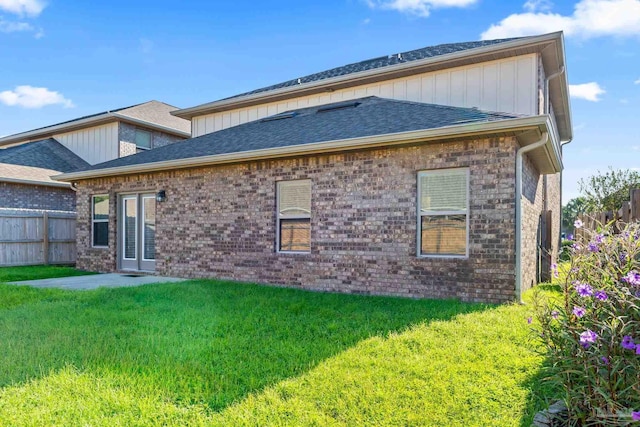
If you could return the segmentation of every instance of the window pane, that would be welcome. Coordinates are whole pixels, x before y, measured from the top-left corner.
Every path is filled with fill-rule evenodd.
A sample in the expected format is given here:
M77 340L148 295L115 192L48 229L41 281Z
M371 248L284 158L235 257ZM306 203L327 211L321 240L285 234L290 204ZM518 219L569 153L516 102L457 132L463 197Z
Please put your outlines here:
M308 180L303 180L299 181L294 181L278 182L279 210L280 217L296 215L310 215L311 205L311 182Z
M156 204L155 198L146 197L143 198L144 208L144 231L143 252L144 250L143 258L149 260L155 259L155 230Z
M104 195L102 196L93 196L93 220L107 220L109 215L109 195Z
M136 259L136 229L137 207L137 198L129 198L124 200L124 258L129 259Z
M280 221L280 251L301 251L310 252L310 219L284 219Z
M467 234L466 225L466 215L439 215L437 216L423 216L421 219L421 254L426 255L466 255Z
M93 246L108 246L108 222L97 222L93 224Z
M425 173L420 176L421 211L445 211L466 210L467 206L467 172L465 168L460 170L436 171Z
M152 137L151 133L146 131L140 130L136 130L135 139L136 146L146 148L151 148L151 145Z

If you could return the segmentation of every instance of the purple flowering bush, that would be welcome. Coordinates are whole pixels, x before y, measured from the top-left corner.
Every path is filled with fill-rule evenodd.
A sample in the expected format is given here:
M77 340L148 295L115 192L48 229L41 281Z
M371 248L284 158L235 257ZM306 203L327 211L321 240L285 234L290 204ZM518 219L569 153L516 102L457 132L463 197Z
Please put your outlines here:
M567 272L561 279L562 296L558 299L536 300L538 332L549 360L549 377L564 393L564 400L569 410L570 426L599 426L640 425L640 384L640 222L617 227L613 224L601 227L595 232L585 230L581 239L572 244L568 263L562 266Z

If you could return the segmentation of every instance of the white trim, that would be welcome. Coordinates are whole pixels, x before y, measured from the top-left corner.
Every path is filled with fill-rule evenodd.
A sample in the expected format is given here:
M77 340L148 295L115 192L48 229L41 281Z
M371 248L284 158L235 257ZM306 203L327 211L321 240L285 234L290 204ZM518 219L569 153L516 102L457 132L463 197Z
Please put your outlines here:
M280 213L280 187L283 183L300 182L308 182L310 198L312 199L312 179L297 179L295 180L282 180L276 182L276 243L276 253L291 254L311 254L311 212L307 215L286 215L282 216ZM310 236L309 249L308 251L292 250L281 250L280 246L281 234L281 224L282 220L299 220L302 219L309 219Z
M69 188L74 189L69 183L58 182L42 181L25 179L15 178L0 177L0 182L14 183L18 184L40 186L44 186L62 188Z
M146 213L145 206L145 199L151 199L155 202L156 200L155 195L140 195L141 203L141 220L142 224L141 241L141 260L144 261L156 262L156 258L150 259L145 258L145 240L146 242L145 236L146 232L145 211ZM154 214L154 228L156 221L156 214ZM154 235L154 258L155 256L155 237Z
M98 249L108 249L109 247L108 228L109 218L105 220L101 219L102 220L95 220L95 211L94 213L95 206L94 199L97 197L107 197L108 211L107 217L109 217L110 204L110 198L109 194L96 194L91 196L91 247ZM94 233L94 225L96 222L103 223L107 223L107 245L103 246L95 245L94 238L95 234Z
M138 196L136 195L134 196L125 196L121 197L122 203L122 260L129 261L135 261L139 258L137 257L138 253ZM134 257L129 259L126 255L126 245L127 241L126 236L126 229L127 225L126 218L126 200L134 200L135 202L136 214L134 223L135 227L134 238Z
M470 238L469 234L470 226L470 167L458 167L456 168L431 169L418 171L416 176L417 182L417 197L416 201L417 219L417 226L416 233L417 237L416 244L416 256L419 258L446 258L469 259L469 242ZM466 210L438 211L427 210L422 211L421 206L422 192L421 177L427 175L450 171L461 171L465 170L466 184ZM449 254L422 254L422 217L427 216L444 216L447 215L465 215L466 234L465 255Z
M418 142L426 142L443 138L462 137L499 132L513 132L526 129L539 128L549 129L550 116L544 115L520 117L519 118L442 127L438 128L378 135L282 147L186 158L149 163L115 167L67 173L54 176L51 179L70 182L82 179L109 176L186 168L247 161L331 152L349 149L358 149L393 146Z

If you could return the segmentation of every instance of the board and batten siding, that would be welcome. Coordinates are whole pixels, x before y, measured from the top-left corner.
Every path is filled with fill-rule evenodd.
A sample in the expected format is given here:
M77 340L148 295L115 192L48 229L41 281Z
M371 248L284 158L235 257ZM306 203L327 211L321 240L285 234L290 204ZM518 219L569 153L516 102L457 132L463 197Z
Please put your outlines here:
M93 165L99 163L118 158L119 154L118 129L118 122L107 124L55 135L54 138L84 160Z
M335 92L318 94L199 116L192 119L192 136L196 137L290 110L349 100L369 96L463 107L476 107L484 110L532 115L538 114L538 91L537 73L538 62L536 53L504 59L421 74L337 90Z

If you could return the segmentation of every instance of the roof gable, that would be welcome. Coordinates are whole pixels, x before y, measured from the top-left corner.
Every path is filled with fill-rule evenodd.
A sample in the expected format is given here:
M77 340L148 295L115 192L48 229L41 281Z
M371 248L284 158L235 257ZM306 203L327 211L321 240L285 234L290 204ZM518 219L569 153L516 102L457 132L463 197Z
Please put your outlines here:
M24 166L62 172L69 172L88 167L88 163L53 138L27 143L4 149L0 149L0 163Z

